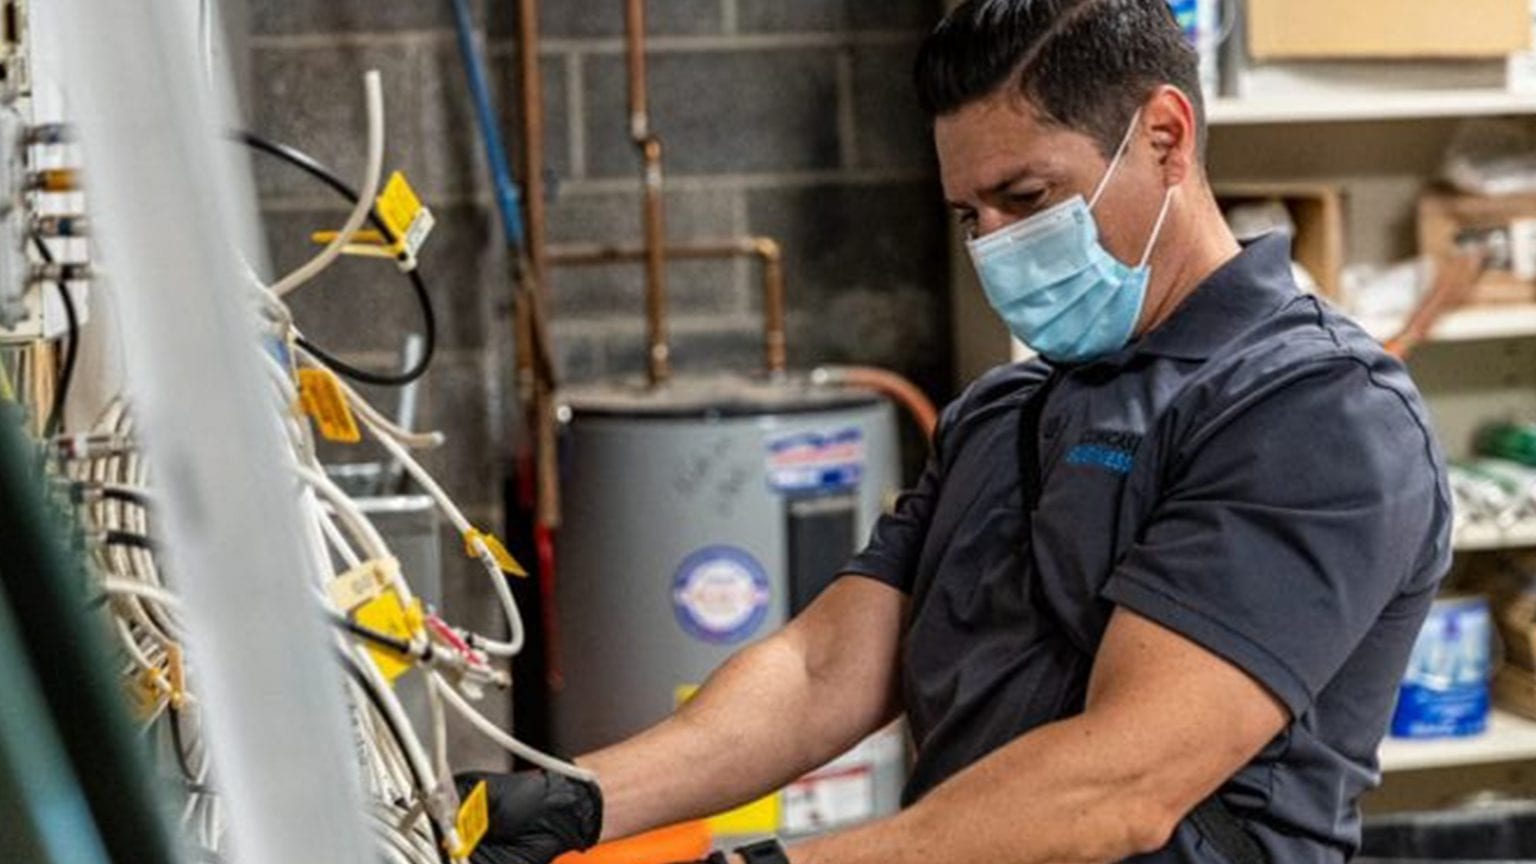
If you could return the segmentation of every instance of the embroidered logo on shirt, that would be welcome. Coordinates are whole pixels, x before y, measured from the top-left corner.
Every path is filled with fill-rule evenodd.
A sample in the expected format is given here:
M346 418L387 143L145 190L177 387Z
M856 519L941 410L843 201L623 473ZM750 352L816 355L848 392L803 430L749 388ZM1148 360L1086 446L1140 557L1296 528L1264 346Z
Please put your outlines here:
M1129 432L1105 430L1090 430L1066 455L1066 464L1100 468L1122 475L1130 474L1134 466L1134 454L1143 439L1141 435Z

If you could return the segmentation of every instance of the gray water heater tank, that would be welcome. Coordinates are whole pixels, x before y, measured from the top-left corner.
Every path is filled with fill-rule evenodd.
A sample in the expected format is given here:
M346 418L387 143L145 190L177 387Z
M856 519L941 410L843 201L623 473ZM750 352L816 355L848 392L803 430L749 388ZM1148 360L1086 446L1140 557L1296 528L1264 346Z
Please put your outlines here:
M564 393L564 514L557 565L558 657L563 685L555 698L557 742L564 752L581 753L617 742L661 721L735 651L776 631L834 579L900 489L899 447L894 408L883 397L866 391L817 386L799 378L780 382L719 377L676 381L661 389L609 386ZM716 834L797 836L845 826L896 811L905 771L904 737L894 728L880 733L843 758L770 799L716 823Z

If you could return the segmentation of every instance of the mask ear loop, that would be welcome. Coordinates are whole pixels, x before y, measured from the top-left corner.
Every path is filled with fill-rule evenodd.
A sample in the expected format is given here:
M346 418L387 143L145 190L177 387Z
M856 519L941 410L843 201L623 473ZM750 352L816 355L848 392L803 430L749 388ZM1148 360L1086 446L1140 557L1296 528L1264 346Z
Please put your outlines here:
M1094 210L1107 189L1109 183L1121 164L1134 138L1143 109L1138 108L1105 174L1098 185L1089 203L1089 211Z
M1175 189L1171 186L1166 192L1164 201L1138 269L1147 267L1155 249L1171 209Z

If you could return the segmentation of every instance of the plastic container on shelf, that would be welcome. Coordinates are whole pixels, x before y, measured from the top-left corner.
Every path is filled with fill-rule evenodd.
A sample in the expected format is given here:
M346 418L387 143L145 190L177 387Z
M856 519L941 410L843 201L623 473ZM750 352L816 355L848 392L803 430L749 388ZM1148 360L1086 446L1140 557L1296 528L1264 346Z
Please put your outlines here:
M1419 739L1470 737L1486 732L1491 706L1493 623L1487 597L1469 596L1436 601L1414 647L1391 725L1393 737Z

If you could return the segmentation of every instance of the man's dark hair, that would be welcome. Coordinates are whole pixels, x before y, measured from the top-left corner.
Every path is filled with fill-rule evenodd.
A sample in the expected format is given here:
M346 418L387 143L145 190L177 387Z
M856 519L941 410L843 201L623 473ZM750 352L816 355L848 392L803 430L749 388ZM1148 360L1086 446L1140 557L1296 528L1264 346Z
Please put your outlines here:
M1046 120L1091 136L1108 157L1117 149L1133 116L1158 86L1170 84L1184 92L1194 106L1201 150L1205 140L1205 112L1200 83L1198 56L1178 26L1166 0L967 0L943 19L926 41L917 58L915 78L920 101L932 117L948 115L1003 88L1016 86Z

